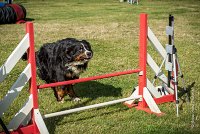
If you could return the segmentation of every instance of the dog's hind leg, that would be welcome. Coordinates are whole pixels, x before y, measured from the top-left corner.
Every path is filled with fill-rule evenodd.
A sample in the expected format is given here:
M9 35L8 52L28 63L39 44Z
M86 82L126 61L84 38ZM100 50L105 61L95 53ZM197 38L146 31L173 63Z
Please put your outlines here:
M68 94L70 98L74 101L80 101L81 99L77 97L74 91L73 86L74 85L67 85L67 90L65 90L66 92L66 94Z

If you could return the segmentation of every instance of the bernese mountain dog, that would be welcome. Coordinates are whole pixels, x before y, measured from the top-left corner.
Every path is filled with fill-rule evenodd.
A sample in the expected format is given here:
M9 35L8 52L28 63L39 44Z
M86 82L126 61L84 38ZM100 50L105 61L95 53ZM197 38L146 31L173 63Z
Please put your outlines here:
M93 51L92 51L90 43L85 40L78 40L74 38L67 38L53 43L47 43L42 46L36 53L36 57L37 73L40 78L48 83L52 83L70 80L78 79L81 73L83 73L86 69L88 65L89 60L93 57ZM65 85L63 86L53 87L54 94L57 100L57 101L62 102L64 101L64 96L68 94L70 98L75 101L79 101L80 100L76 95L73 88L73 85ZM23 55L22 59L26 59L24 57Z

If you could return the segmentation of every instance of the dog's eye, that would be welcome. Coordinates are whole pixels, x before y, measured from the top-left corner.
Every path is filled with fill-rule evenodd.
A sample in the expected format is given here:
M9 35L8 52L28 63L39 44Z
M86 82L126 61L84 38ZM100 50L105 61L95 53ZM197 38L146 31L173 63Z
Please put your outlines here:
M83 51L83 47L80 47L80 50L78 51L82 52Z

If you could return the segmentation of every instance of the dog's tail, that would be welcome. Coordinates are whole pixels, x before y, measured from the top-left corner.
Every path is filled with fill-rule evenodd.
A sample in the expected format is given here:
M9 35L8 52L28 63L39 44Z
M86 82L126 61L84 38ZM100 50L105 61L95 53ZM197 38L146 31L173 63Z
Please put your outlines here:
M25 52L21 58L21 59L25 61L28 60L28 54L26 53Z

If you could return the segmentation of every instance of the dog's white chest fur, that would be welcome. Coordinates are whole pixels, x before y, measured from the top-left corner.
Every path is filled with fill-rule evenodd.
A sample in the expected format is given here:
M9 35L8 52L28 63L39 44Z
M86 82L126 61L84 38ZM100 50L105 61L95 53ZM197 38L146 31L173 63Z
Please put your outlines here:
M74 61L76 62L72 62L70 63L65 65L66 68L67 66L67 70L68 70L74 73L70 74L73 76L71 77L79 77L80 74L84 72L84 70L83 69L78 67L78 65L84 65L85 63L85 61Z

